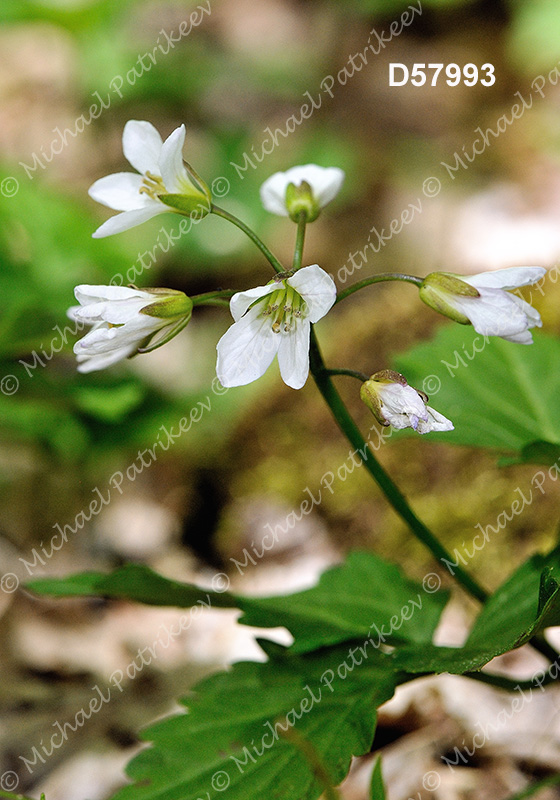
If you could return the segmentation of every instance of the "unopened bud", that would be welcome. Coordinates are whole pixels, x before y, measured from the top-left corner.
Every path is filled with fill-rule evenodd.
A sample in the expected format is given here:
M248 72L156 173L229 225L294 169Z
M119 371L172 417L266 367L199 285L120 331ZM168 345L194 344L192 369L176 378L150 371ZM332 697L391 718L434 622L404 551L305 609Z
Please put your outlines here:
M453 296L468 297L480 297L480 294L476 288L455 276L447 273L439 272L434 272L425 277L419 289L420 297L428 306L461 324L470 324L470 320L453 304Z

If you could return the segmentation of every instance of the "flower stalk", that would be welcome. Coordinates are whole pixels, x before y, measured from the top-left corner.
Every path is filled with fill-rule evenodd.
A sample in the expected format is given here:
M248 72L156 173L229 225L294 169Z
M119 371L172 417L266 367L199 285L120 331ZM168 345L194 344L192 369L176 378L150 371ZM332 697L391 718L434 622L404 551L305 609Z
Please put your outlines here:
M338 392L334 386L328 371L325 367L313 327L311 333L310 358L310 370L317 386L341 430L360 457L367 471L379 486L395 511L408 525L412 532L421 543L426 546L438 561L453 561L452 556L427 527L416 515L409 505L404 496L375 457L348 411ZM471 596L484 603L489 596L485 589L466 571L458 566L454 567L456 579Z
M294 252L292 268L295 271L301 268L302 264L303 252L307 220L307 215L305 211L299 211L296 241Z
M210 212L225 219L236 226L245 233L258 248L268 261L273 268L278 273L283 273L285 270L281 263L272 253L252 229L241 220L229 212L222 208L212 204Z
M420 287L422 283L422 279L418 277L402 273L380 273L353 284L346 289L340 292L337 297L336 303L340 302L347 297L362 289L374 284L382 282L397 281L412 283Z

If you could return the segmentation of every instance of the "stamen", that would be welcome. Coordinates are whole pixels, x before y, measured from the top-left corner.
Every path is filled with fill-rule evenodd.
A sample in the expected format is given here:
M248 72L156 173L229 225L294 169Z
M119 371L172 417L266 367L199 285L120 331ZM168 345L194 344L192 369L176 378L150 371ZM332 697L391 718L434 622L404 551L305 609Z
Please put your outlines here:
M296 320L304 317L305 302L301 296L290 286L284 282L283 288L276 290L266 297L267 301L261 313L262 316L269 316L273 317L271 326L274 333L278 333L282 332L289 333L295 325Z
M161 177L150 172L146 171L143 183L139 190L139 194L146 194L153 199L158 200L158 194L165 194L167 191L165 186Z

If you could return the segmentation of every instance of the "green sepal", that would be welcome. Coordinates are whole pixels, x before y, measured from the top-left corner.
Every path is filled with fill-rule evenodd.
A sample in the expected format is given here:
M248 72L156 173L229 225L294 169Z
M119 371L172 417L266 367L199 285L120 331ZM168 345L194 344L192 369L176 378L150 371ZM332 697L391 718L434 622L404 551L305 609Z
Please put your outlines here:
M425 277L419 289L420 298L430 307L461 324L471 324L469 319L450 302L453 296L472 297L481 297L477 289L454 275L448 273L434 272Z
M404 376L400 373L390 369L384 369L372 374L369 380L384 383L398 383L404 386L408 386L408 383Z
M382 404L379 398L375 380L370 379L370 380L363 383L360 389L360 397L362 401L372 413L379 423L385 427L389 426L389 423L382 413Z
M320 211L320 207L314 196L310 184L303 180L299 186L292 183L288 184L286 191L286 206L290 217L294 222L298 222L301 212L306 213L306 222L313 222L319 215Z
M211 204L207 196L197 190L193 190L193 193L188 195L182 194L157 194L159 200L177 212L195 219L202 219L211 211Z
M444 291L463 296L479 297L480 293L476 288L460 278L456 275L450 273L440 272L430 273L424 280L423 283L429 282L432 285Z
M192 314L193 304L192 299L183 293L172 290L162 290L166 296L140 309L140 313L156 318L167 319L171 319L186 316L189 320ZM155 290L150 290L153 294Z
M382 412L383 404L379 396L379 390L377 386L397 383L403 386L407 386L408 382L402 374L390 369L384 369L375 373L366 381L362 385L360 389L360 398L373 414L379 423L385 427L391 425Z

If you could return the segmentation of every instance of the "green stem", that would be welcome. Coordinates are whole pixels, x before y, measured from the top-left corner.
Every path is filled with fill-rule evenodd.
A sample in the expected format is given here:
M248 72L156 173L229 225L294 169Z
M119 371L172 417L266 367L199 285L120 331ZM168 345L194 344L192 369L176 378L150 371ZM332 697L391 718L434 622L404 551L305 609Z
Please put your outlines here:
M310 369L319 390L325 400L341 430L358 453L366 469L377 483L394 509L409 526L415 536L427 547L437 560L453 563L454 577L470 595L483 603L488 599L489 595L478 582L454 562L451 555L435 536L415 514L398 488L375 457L371 449L364 439L332 382L331 374L346 374L356 377L360 375L349 370L329 370L324 363L313 327L311 325L310 356ZM541 634L528 641L531 646L553 663L559 659L560 655L546 640Z
M262 241L244 222L224 209L212 204L211 208L211 212L229 221L245 233L261 251L276 272L281 274L285 271L283 266Z
M451 555L433 534L415 514L398 488L375 457L367 444L333 384L322 358L314 330L312 325L310 349L310 368L318 388L330 409L339 427L360 456L366 469L377 483L394 509L409 526L413 533L430 551L438 561L454 562ZM460 566L454 567L455 579L474 597L484 603L488 597L488 593L465 571Z
M353 377L357 379L362 383L369 380L370 376L358 371L342 368L338 369L334 368L326 368L326 373L331 376L342 375Z
M293 260L292 270L296 271L301 268L305 235L307 220L307 215L305 211L300 211L298 219L298 224L296 241Z
M489 673L479 672L466 672L461 676L468 678L508 691L525 690L531 690L538 686L544 686L554 682L555 679L548 675L543 680L536 684L534 679L522 680L514 680L504 676Z
M381 273L367 278L352 285L337 295L336 304L360 289L361 289L376 283L391 281L397 281L408 282L420 286L422 283L423 279L413 276L401 273Z
M194 306L201 305L229 305L229 300L236 292L236 290L218 290L190 296Z

